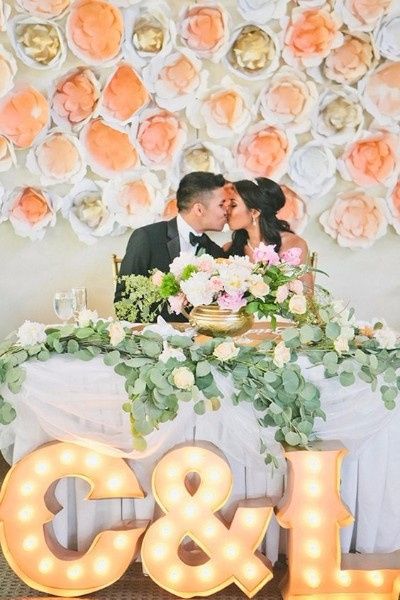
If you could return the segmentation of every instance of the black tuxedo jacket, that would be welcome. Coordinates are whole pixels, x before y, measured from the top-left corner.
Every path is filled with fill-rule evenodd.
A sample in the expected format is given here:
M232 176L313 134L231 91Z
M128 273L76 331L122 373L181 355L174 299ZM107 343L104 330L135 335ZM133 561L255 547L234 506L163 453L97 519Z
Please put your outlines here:
M180 253L180 244L176 218L169 221L164 221L152 224L136 229L129 239L125 255L122 261L119 276L134 274L147 276L150 270L155 268L168 273L170 264ZM207 237L203 245L205 252L216 258L225 256L223 249ZM165 320L174 321L185 321L186 319L181 315L169 314L165 309L161 313ZM118 283L115 294L114 302L120 300L124 288L123 283Z

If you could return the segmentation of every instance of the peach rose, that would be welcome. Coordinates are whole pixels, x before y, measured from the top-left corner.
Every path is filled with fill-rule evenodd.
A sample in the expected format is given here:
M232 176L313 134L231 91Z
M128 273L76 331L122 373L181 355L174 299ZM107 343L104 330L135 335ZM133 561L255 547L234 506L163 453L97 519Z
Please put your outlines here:
M111 60L119 54L124 31L123 20L120 10L111 4L103 0L78 0L73 7L67 21L67 35L70 48L77 57L91 63L100 64Z
M363 97L364 104L369 113L381 124L387 126L395 126L400 118L400 62L395 62L385 61L382 65L368 76L365 85L365 89Z
M52 106L53 110L59 118L72 126L80 124L84 121L92 116L99 97L96 80L92 72L86 68L79 68L65 78L62 78L58 83L52 101Z
M398 234L400 235L400 181L399 179L393 189L389 192L388 199L388 203L392 216L391 223Z
M335 8L342 15L343 20L350 29L355 30L369 31L372 30L379 20L392 5L392 0L338 0L337 4Z
M145 86L136 72L130 65L123 63L118 66L102 92L102 107L108 117L124 122L130 119L142 108L147 104L150 98Z
M285 196L285 204L277 214L277 218L287 221L294 232L299 234L303 231L307 224L308 218L305 201L292 189L285 185L280 185Z
M2 102L0 106L0 132L10 139L15 145L21 148L26 148L32 145L35 138L47 125L49 118L49 107L46 99L39 91L32 87L25 87L18 90L12 91Z
M379 132L373 135L368 134L348 146L338 164L340 172L345 179L352 180L360 186L367 187L379 184L385 185L389 185L394 176L398 166L397 149L397 142L396 137L387 132Z
M339 83L350 85L358 81L377 64L379 58L374 47L372 37L368 34L361 34L349 34L344 37L343 44L337 48L332 50L326 58L323 70L324 74L327 78Z
M17 66L14 57L8 52L0 45L0 97L4 96L8 92L13 88L14 84L14 77L17 70Z
M210 58L219 50L226 40L227 34L226 16L222 8L218 6L200 5L195 5L187 10L181 24L181 35L187 46L191 49L198 55L205 58Z
M27 165L31 172L36 173L39 171L42 183L53 184L64 182L76 181L79 174L79 179L83 177L85 172L84 164L78 148L76 139L61 132L56 131L47 136L44 141L39 144L36 149L29 154L27 160Z
M138 163L138 156L136 151L129 139L128 134L109 125L100 119L95 119L87 125L83 134L83 141L86 148L94 170L100 174L107 172L115 174L135 168Z
M252 176L259 176L279 178L280 174L284 172L286 168L288 158L291 152L291 144L289 138L283 130L270 126L266 123L261 123L254 127L247 133L240 140L236 150L236 158L239 169L243 169Z
M137 135L137 139L143 154L143 157L146 162L154 167L158 167L162 168L171 165L184 144L186 139L186 129L185 124L178 119L176 115L165 110L151 112L140 124Z
M62 14L68 7L70 3L70 0L18 0L18 4L27 12L38 17L52 18Z
M341 43L342 36L339 30L340 24L334 15L323 9L317 9L303 10L298 8L293 10L290 22L285 35L283 57L285 61L296 66L296 59L300 60L307 66L315 66L319 65L324 57L328 55L331 49L335 47Z
M387 233L387 212L384 203L381 199L366 195L362 189L356 190L339 194L336 200L332 206L320 216L320 221L325 230L340 246L354 248L365 248L369 247L378 239Z
M173 218L178 214L176 198L170 198L170 199L166 201L164 209L162 216L163 220L169 220Z

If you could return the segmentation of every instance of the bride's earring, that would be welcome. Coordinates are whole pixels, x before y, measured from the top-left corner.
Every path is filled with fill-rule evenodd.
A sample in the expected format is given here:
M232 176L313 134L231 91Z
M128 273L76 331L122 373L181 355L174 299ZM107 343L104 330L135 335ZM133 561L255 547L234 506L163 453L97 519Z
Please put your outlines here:
M253 214L252 221L253 226L255 226L257 222L257 220L255 216Z

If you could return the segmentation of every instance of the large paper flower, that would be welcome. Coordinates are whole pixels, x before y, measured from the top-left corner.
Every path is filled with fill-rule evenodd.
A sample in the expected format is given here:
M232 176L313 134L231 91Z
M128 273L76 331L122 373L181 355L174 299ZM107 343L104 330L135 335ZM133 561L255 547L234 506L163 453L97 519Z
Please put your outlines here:
M314 82L308 80L304 74L296 71L288 67L283 67L275 74L271 78L261 92L260 97L260 110L263 117L268 123L279 125L290 128L296 132L304 132L308 130L310 125L310 114L316 104L318 94L316 86Z
M336 0L335 9L349 29L353 31L371 31L379 21L392 4L392 0Z
M382 20L375 35L376 42L379 50L382 55L391 60L395 61L400 59L400 9L398 8L392 11L384 18Z
M50 132L43 141L39 143L36 147L31 149L27 157L27 168L34 174L39 173L42 185L52 185L60 183L74 183L82 179L86 172L86 164L82 157L79 143L77 139L71 135L67 134L56 129Z
M252 114L252 99L245 89L234 83L229 77L225 77L222 81L222 85L209 90L199 99L192 102L187 108L187 116L190 123L198 129L205 126L209 136L213 138L231 138L244 131L250 122Z
M286 132L276 127L271 126L266 122L260 122L249 128L245 135L239 141L235 149L235 155L238 168L242 170L251 177L258 176L271 177L278 180L286 170L289 157L295 144L295 138L290 132Z
M133 170L139 166L139 161L138 154L128 135L125 130L116 126L112 126L108 124L101 119L96 119L87 124L82 131L80 137L87 154L87 160L94 172L104 177L113 177Z
M16 160L15 153L13 149L12 145L4 136L0 136L0 172L8 171L11 167L16 165Z
M6 24L11 13L11 7L2 0L0 0L0 32L6 30Z
M342 45L332 50L326 58L323 67L323 72L326 77L331 80L342 84L349 85L356 83L369 71L378 63L379 55L376 50L373 40L370 34L363 33L355 34L345 35Z
M206 81L209 73L202 69L202 64L190 50L186 49L180 49L179 51L172 54L167 57L156 57L148 66L143 69L143 77L147 87L151 91L155 93L157 103L160 107L175 111L182 109L186 106L190 99L202 92L205 87Z
M286 185L281 185L282 191L284 192L285 198L285 203L282 209L277 213L277 217L287 221L294 232L298 234L302 233L306 226L308 221L308 216L304 200L291 188Z
M291 66L297 68L303 65L307 67L318 66L334 47L338 47L342 42L343 37L339 30L340 26L340 22L334 14L324 9L314 9L304 10L300 8L295 8L292 12L290 20L287 27L284 39L284 49L282 55L285 61Z
M332 144L343 144L355 139L363 126L364 120L363 112L359 97L356 91L350 88L335 91L328 90L320 96L318 109L314 115L312 125L312 134L317 139Z
M17 69L16 62L14 58L10 53L6 51L4 47L0 45L0 98L9 92L14 85L14 77L16 73Z
M217 62L223 54L228 40L228 35L227 14L224 8L218 4L212 4L204 3L195 5L185 10L180 25L180 34L182 39L189 48L198 56L202 58L208 58Z
M109 79L102 93L101 100L100 112L106 119L115 120L125 124L129 121L149 102L150 98L148 93L142 81L137 73L131 66L126 63L121 63L115 70Z
M39 189L31 187L24 187L22 188L17 188L9 194L5 204L6 214L14 228L15 232L23 237L28 237L32 240L38 240L43 238L47 226L54 226L56 220L55 215L57 207L57 199L49 193Z
M398 234L400 235L400 180L398 180L395 185L394 188L389 191L387 198L387 200L391 215L390 222Z
M341 246L351 248L367 248L373 245L375 241L386 234L387 230L387 212L383 199L368 196L363 190L357 189L352 191L339 194L336 200L332 206L320 216L320 221L326 232Z
M48 20L42 18L32 17L15 17L8 25L9 36L15 49L17 55L25 64L34 69L44 70L49 69L59 68L65 60L67 55L67 51L61 30L56 24Z
M156 169L163 169L172 167L186 141L186 124L174 114L165 110L149 110L143 114L143 118L139 125L137 133L137 139L143 163Z
M107 183L104 189L103 197L107 205L114 215L117 222L124 226L135 228L154 222L163 209L166 190L162 187L158 178L152 172L138 171L135 175L116 179Z
M73 53L79 58L90 64L103 66L111 63L118 58L124 33L123 19L119 9L104 0L78 0L73 6L68 17L66 29L68 42Z
M171 186L176 190L180 180L184 175L194 171L203 171L215 173L226 173L232 170L233 166L233 160L232 153L225 147L208 142L198 142L188 146L183 149L179 162L174 170L170 175L171 179Z
M95 110L100 94L98 81L93 73L88 69L80 66L78 69L74 69L62 77L56 84L52 99L52 116L55 123L61 127L66 127L76 130L80 129L92 116Z
M49 120L49 107L46 99L39 91L32 87L25 87L13 90L0 102L0 132L10 139L17 147L24 148L31 146L34 140L44 129L47 125Z
M320 197L328 193L336 183L336 159L332 152L327 146L321 145L317 142L313 141L307 143L302 146L295 149L289 161L288 173L295 184L298 191L310 197Z
M351 180L357 184L364 187L368 187L380 184L387 186L393 185L398 169L398 142L397 137L386 131L374 133L364 132L361 138L350 144L345 150L344 154L338 162L338 167L344 179Z
M66 11L70 4L70 0L17 0L18 3L24 11L38 17L51 18L60 16Z
M74 186L69 194L63 198L62 210L63 216L69 220L72 228L80 240L87 244L93 244L101 237L118 232L120 233L119 229L115 229L115 218L104 201L101 188L92 180L85 179Z
M377 121L381 125L389 127L397 125L400 120L400 62L392 62L386 61L374 71L368 75L365 81L360 83L360 93L365 107L368 111Z
M262 24L274 19L278 19L286 13L287 4L290 0L237 0L237 9L245 20Z
M163 220L169 220L173 218L178 214L177 205L177 201L175 197L172 197L167 200L164 206L163 214L162 215Z
M234 32L230 41L230 48L225 57L228 67L237 75L247 79L264 79L269 74L277 69L279 65L280 50L278 36L270 29L254 25L246 25L240 27Z

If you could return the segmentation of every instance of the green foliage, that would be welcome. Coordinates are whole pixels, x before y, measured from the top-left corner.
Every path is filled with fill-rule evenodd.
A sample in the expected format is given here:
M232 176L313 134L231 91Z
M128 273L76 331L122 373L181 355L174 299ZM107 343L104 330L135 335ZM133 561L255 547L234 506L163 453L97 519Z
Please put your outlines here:
M122 299L114 304L116 315L119 320L124 320L132 322L141 322L145 323L153 321L155 317L160 311L164 302L163 298L160 293L160 289L152 282L151 278L139 275L120 276L119 282L123 282L124 286L122 293Z
M170 296L176 295L180 290L179 284L176 278L171 272L164 274L160 288L160 293L162 298L166 299Z

